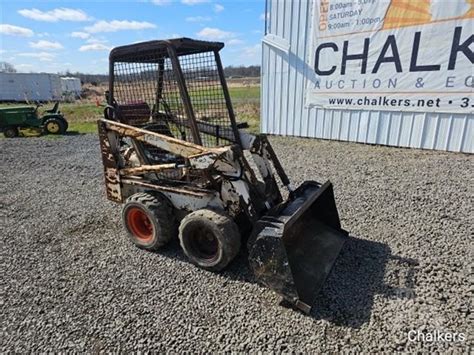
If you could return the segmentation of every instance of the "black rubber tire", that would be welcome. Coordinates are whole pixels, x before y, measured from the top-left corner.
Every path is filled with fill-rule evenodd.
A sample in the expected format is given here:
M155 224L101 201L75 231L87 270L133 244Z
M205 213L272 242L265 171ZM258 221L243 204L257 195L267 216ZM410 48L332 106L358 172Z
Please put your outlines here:
M235 222L224 212L207 209L201 209L188 214L181 222L179 229L179 238L182 249L192 263L204 269L214 271L219 271L226 267L237 255L241 246L241 238L239 230ZM204 234L207 239L206 243L212 240L214 250L207 254L200 251L200 246L198 240L202 240Z
M6 138L14 138L19 136L19 131L17 127L8 127L3 130L3 133Z
M52 117L46 119L43 124L44 124L44 132L48 134L64 134L66 131L66 125L63 119L61 119L56 117ZM57 132L51 131L49 129L47 125L51 123L55 123L59 126L59 130Z
M137 247L151 251L156 251L177 236L177 225L172 205L168 199L164 196L159 194L141 193L136 193L128 198L122 208L122 221L125 228L130 239ZM152 239L148 240L144 240L135 235L132 227L129 223L129 213L136 208L142 210L147 216L153 227Z
M63 135L66 131L67 133L67 131L69 127L68 121L63 117L61 118L64 124L64 131Z

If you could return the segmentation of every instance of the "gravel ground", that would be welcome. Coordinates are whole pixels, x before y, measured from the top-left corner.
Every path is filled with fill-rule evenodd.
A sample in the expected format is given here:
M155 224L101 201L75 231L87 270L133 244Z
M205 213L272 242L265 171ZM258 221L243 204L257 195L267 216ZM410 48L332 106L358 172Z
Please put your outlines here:
M127 240L119 218L120 207L105 200L97 138L93 134L58 138L0 139L1 307L1 352L50 351L54 350L95 351L165 350L178 351L339 351L343 350L382 351L418 351L472 350L473 257L472 253L473 219L473 156L449 153L379 147L347 143L288 138L272 138L276 150L296 185L306 179L332 180L343 225L352 234L317 300L314 312L309 317L283 306L276 294L254 283L242 255L225 273L215 274L198 269L187 262L176 243L157 253L149 253L136 248ZM437 340L430 342L426 335L438 333L459 333L456 341ZM426 338L409 341L409 331L418 331ZM459 332L467 338L460 342Z

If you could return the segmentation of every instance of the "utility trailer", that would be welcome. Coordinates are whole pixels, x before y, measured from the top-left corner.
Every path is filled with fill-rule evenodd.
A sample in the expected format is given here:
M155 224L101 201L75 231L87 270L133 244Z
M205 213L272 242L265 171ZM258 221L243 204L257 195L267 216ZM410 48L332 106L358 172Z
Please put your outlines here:
M61 81L59 75L55 74L41 73L0 73L0 102L33 102L37 101L44 102L61 100L62 94Z
M122 221L131 241L139 247L148 250L157 250L174 238L179 238L182 249L191 262L207 270L220 271L230 263L244 246L248 249L249 263L257 281L276 291L300 310L309 313L316 294L326 279L347 237L347 232L341 228L331 182L307 181L294 190L266 135L247 134L236 121L219 53L225 44L183 38L145 42L114 48L110 54L108 105L98 126L108 200L123 204ZM284 201L280 187L288 189L289 197Z

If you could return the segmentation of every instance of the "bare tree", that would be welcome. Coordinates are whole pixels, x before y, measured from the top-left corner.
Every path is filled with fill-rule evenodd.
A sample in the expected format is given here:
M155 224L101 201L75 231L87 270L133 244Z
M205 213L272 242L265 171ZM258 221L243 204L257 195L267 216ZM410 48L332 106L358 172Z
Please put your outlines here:
M7 73L16 73L17 71L13 65L7 62L0 62L0 72Z

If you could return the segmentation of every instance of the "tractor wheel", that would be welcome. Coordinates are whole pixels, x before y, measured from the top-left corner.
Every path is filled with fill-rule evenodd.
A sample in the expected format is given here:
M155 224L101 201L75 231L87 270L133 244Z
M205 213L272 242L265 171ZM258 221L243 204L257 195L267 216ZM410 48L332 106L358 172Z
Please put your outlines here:
M68 121L64 118L63 117L61 118L64 124L64 133L68 130L69 126Z
M19 131L17 127L8 127L3 130L3 133L6 138L13 138L18 137L19 133Z
M50 134L64 134L66 130L66 126L63 120L59 118L53 117L51 118L47 118L44 122L44 127L45 133Z
M233 260L240 250L241 240L239 230L235 222L223 212L206 209L202 209L188 214L181 222L179 229L179 238L182 249L191 262L204 269L215 271L220 271L225 267Z
M132 242L137 246L144 249L152 251L157 250L173 238L176 234L176 224L172 206L168 199L161 195L154 195L147 193L136 193L128 198L122 209L122 220L125 227Z

